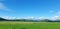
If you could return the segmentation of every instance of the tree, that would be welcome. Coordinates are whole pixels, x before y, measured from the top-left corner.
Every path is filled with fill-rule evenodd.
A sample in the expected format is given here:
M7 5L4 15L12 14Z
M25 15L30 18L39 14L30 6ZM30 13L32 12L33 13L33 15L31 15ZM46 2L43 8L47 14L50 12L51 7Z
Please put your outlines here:
M45 20L41 20L41 22L52 22L54 21L47 19L43 19Z

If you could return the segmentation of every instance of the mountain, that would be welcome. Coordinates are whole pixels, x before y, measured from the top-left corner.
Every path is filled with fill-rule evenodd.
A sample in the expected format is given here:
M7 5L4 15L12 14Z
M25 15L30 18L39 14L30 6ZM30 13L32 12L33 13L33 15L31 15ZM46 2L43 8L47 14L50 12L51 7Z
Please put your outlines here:
M5 19L1 17L0 16L0 21L5 21L7 19Z

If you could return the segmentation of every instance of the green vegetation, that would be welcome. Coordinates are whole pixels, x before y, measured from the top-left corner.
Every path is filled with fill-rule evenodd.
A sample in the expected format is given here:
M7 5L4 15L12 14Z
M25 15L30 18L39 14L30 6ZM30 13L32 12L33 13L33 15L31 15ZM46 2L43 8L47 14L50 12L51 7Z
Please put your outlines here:
M0 22L0 29L60 29L60 23L58 22Z
M56 20L54 21L46 19L42 20L34 20L22 19L17 19L11 20L5 19L0 17L0 29L60 29L60 20Z

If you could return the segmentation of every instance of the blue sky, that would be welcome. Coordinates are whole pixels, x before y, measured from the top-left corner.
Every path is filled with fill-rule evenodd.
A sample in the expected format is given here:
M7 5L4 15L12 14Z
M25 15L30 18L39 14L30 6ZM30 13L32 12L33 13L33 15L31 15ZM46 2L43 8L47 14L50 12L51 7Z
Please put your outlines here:
M40 17L48 17L59 16L60 14L60 0L0 0L0 16L2 17L6 16L5 17L7 16L12 17L19 17L23 18L28 17L37 17L35 18Z

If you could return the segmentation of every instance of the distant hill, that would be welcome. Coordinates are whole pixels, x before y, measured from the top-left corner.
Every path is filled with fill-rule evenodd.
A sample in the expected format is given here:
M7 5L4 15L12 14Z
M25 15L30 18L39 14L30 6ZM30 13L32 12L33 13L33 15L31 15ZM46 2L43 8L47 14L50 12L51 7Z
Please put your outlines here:
M60 19L57 19L53 21L48 19L42 19L40 20L36 19L38 20L26 19L12 19L8 20L10 19L5 19L1 17L0 16L0 21L19 21L30 22L60 22Z
M5 21L7 19L5 19L1 17L0 16L0 21Z

